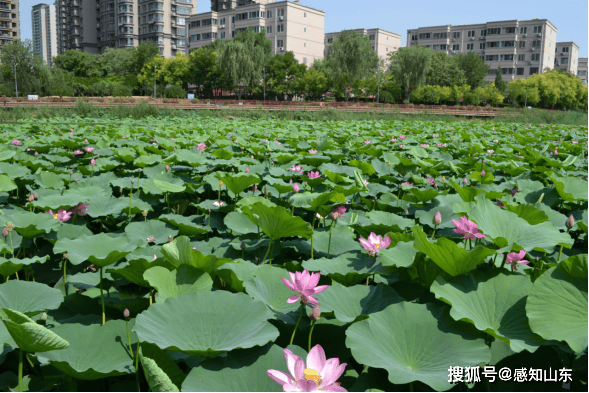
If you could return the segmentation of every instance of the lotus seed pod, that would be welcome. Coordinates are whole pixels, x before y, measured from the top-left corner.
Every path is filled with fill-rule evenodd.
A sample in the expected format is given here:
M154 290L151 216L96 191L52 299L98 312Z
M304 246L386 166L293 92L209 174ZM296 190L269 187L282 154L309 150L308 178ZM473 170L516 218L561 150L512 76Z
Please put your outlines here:
M244 242L241 242L240 246L241 250L245 250L246 246Z
M571 214L566 221L565 226L566 224L567 229L573 229L571 228L575 225L575 221L573 215Z
M223 184L223 181L219 181L218 184L219 187L223 186L224 182Z
M129 310L127 309L125 309L123 313L125 319L129 318L130 314Z
M442 220L441 214L440 211L437 211L434 216L433 219L433 224L436 225L436 226L441 224Z
M147 210L143 210L142 213L143 217L146 217L148 213L148 211Z
M320 318L320 314L321 316L320 310L318 306L315 306L310 315L310 318L314 321L318 321Z

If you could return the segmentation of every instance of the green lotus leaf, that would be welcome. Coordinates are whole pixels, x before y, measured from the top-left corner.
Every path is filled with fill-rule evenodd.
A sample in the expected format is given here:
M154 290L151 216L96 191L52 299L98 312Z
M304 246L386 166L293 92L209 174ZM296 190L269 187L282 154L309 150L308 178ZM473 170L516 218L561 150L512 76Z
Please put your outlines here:
M191 237L200 235L211 232L211 227L206 226L202 223L203 219L201 216L195 216L185 217L181 215L175 214L166 214L158 217L158 219L171 225L179 229L179 233L177 234Z
M275 344L270 343L262 347L246 350L234 350L225 357L218 357L206 360L196 367L192 368L182 386L182 392L243 392L247 391L266 392L282 392L282 387L268 376L267 371L271 369L289 373L284 352L282 348ZM290 344L287 348L304 360L308 354L301 348Z
M257 268L254 272L254 277L244 282L243 285L246 291L252 298L264 302L271 310L279 313L286 314L293 312L297 314L295 319L299 317L296 311L300 309L299 303L289 304L286 302L288 298L295 294L282 282L281 277L290 281L290 277L287 270L273 266L265 265Z
M147 239L152 235L155 239L155 244L162 244L168 242L169 237L175 237L179 232L177 229L162 221L154 220L147 221L132 222L125 227L125 232L129 238L137 240L141 244L147 245Z
M537 250L538 251L551 251L558 245L563 245L570 249L573 244L573 239L566 233L561 232L549 222L545 222L535 225L530 225L525 219L518 217L515 213L505 210L494 204L489 200L478 196L476 204L469 213L469 219L477 223L480 231L492 238L495 243L501 248L516 244L527 251Z
M136 158L133 162L134 166L136 166L144 168L160 162L163 159L158 155L140 155L140 156Z
M7 277L21 270L21 267L31 265L35 263L42 263L46 262L49 258L49 256L40 257L38 256L34 256L31 258L23 258L21 259L17 258L13 258L7 259L0 257L0 275Z
M310 204L319 194L306 191L306 192L295 193L291 195L288 199L288 203L292 206L300 208L310 207Z
M222 181L227 187L234 195L238 195L245 190L251 186L255 184L260 184L261 180L258 176L242 173L234 175L229 174L225 175L221 175L219 171L217 174L217 178Z
M199 251L191 248L189 239L185 236L179 236L171 242L164 245L161 250L164 255L169 262L176 267L179 267L183 264L187 264L203 271L211 275L215 275L212 273L219 267L226 263L231 262L231 260L224 258L219 258L213 255L206 256Z
M232 294L223 290L214 292L194 292L170 298L166 302L154 304L138 316L134 329L140 340L156 344L159 348L180 351L193 356L204 357L213 357L238 348L249 348L265 344L276 339L279 334L278 330L267 322L273 315L263 302L252 299L243 293Z
M226 264L218 268L216 272L219 277L224 281L229 288L236 292L245 292L244 283L253 277L254 277L254 273L258 266L251 262L237 260L233 263Z
M312 209L316 212L324 205L329 202L340 203L345 203L345 197L343 194L335 192L330 192L328 193L323 193L318 196L309 203Z
M178 185L156 179L154 179L154 185L160 190L164 192L177 193L182 192L187 188L183 185Z
M387 306L404 301L390 286L383 284L378 284L375 286L357 285L348 287L335 283L324 291L316 295L319 301L321 312L334 312L337 319L343 322L353 322L359 315L367 315L384 310Z
M40 187L45 188L55 189L56 190L63 189L64 185L63 181L56 173L43 171L34 175L35 181Z
M483 362L489 362L491 357L489 350L482 339L475 339L458 330L455 322L444 316L442 310L426 305L404 302L391 305L382 311L371 314L368 319L353 324L346 331L346 346L350 349L355 360L370 367L387 369L389 376L389 381L395 384L404 384L414 381L421 381L437 391L446 391L454 386L448 382L448 369L457 365L474 367Z
M98 195L89 200L88 209L87 215L93 218L104 217L110 215L117 215L121 213L125 208L125 213L129 212L128 211L129 203L129 198L118 198L107 196L102 195Z
M415 259L416 255L418 251L414 246L414 241L410 241L408 242L398 242L394 247L382 250L378 255L383 266L410 267L413 263Z
M50 215L42 213L34 213L25 211L23 212L16 212L11 215L11 219L15 227L16 232L26 238L33 238L38 237L57 229L60 226L61 222Z
M571 257L544 272L534 283L527 299L526 310L532 331L538 334L547 340L565 341L576 354L585 351L588 345L588 303L587 254Z
M113 238L104 233L89 236L83 235L75 239L61 239L56 242L53 251L55 253L68 253L68 259L72 264L77 265L83 262L88 261L98 266L103 267L113 264L123 258L129 253L137 248L137 245L124 236Z
M380 233L393 232L401 232L405 229L415 225L415 221L410 219L405 218L395 214L382 211L372 211L366 214L370 221L370 225L363 228L370 232Z
M8 192L17 189L17 185L14 182L9 176L4 174L0 174L0 192Z
M167 172L165 173L158 173L153 176L146 179L141 185L141 190L144 192L149 194L160 195L164 194L166 192L181 192L179 191L173 191L185 187L184 182L180 179ZM166 187L171 191L166 191L160 188L160 187ZM157 187L155 182L157 180L161 186Z
M310 224L306 222L300 217L293 217L291 212L281 206L273 207L268 207L262 204L258 203L251 206L244 206L242 209L247 217L255 224L272 240L277 240L286 237L303 237L309 239L312 235L313 231Z
M113 278L123 278L132 283L145 287L150 287L150 285L144 278L145 271L156 266L164 266L165 262L161 257L152 262L153 255L149 261L145 259L130 259L126 265L118 265L118 268L109 270L109 272Z
M58 289L52 288L47 285L35 282L25 281L18 281L12 280L7 282L0 284L0 308L7 308L31 316L41 311L48 309L52 310L58 308L64 300L64 296Z
M70 346L62 351L51 351L39 356L39 360L50 361L52 366L64 373L77 379L88 380L95 380L113 376L117 376L135 373L133 354L129 352L125 320L109 320L102 326L97 324L85 325L78 323L66 323L51 329L55 333L69 341ZM131 332L131 344L137 343L136 335ZM134 324L130 322L130 330Z
M588 182L579 177L568 176L566 177L561 177L552 172L548 176L554 184L557 191L561 198L567 201L588 200Z
M441 299L452 305L450 314L456 321L463 320L472 322L478 330L486 332L508 343L513 351L520 352L525 349L533 353L542 343L543 339L531 331L525 311L526 299L532 287L531 277L524 275L510 275L497 271L490 276L478 272L455 278L447 282L439 276L430 288L437 298Z
M415 237L414 247L428 256L441 268L450 275L457 276L470 272L478 265L484 262L487 257L496 253L495 251L481 246L477 246L472 251L467 251L461 248L451 240L444 238L438 238L436 243L432 243L428 240L426 235L420 227L416 226L411 229Z
M539 209L533 204L520 204L518 205L506 205L506 210L514 213L531 225L535 225L539 224L543 222L549 221L549 217L543 210ZM546 205L542 205L548 209L550 209ZM563 222L563 224L566 220L566 217Z
M243 234L258 233L259 230L257 225L253 222L246 216L240 213L236 212L229 212L225 217L223 221L227 228L234 232L238 234Z
M69 343L54 332L38 324L34 321L24 314L10 309L5 308L0 310L0 317L4 325L11 337L20 349L25 352L42 352L62 350L70 345Z
M151 391L158 392L177 392L184 381L186 377L180 368L172 358L164 351L153 344L145 342L141 344L139 351L139 356L145 376Z
M429 189L423 190L416 188L410 188L407 190L409 194L405 194L402 198L403 200L415 203L424 203L434 199L439 195L438 191L434 189Z
M386 274L390 274L389 270L376 261L374 257L367 257L361 254L348 253L339 255L330 259L325 258L311 259L301 262L304 269L315 272L319 272L323 275L327 275L342 284L350 286L366 280L367 276L377 273Z
M168 297L179 296L186 293L208 291L212 289L213 281L210 275L190 265L183 264L175 270L171 271L164 267L156 266L145 271L144 278L151 286L157 289L158 293L156 297L157 302L164 302Z
M442 219L441 224L437 226L437 229L450 228L455 228L451 220L453 219L458 220L459 216L453 212L452 207L453 203L459 203L463 201L459 194L449 194L447 195L440 195L434 198L431 202L431 204L426 205L415 212L415 216L419 221L422 226L428 226L434 228L433 219L437 211L440 211Z

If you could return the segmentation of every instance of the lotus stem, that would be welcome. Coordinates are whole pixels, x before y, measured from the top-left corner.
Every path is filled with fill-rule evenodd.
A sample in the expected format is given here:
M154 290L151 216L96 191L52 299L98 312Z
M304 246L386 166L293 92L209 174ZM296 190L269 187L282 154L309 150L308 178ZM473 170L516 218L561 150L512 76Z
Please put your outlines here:
M103 269L101 266L99 270L100 272L100 289L102 308L102 327L105 323L105 306L103 292L103 283L102 285L103 277Z
M64 284L65 288L66 296L68 295L67 280L66 271L67 273L66 268L67 261L64 257L63 262L63 272Z
M166 195L167 202L168 208L168 214L170 214L170 201L169 192L167 192Z
M292 215L294 218L294 204L292 207Z
M131 355L133 354L131 341L129 329L129 326L127 318L125 318L126 326L127 335L129 350Z
M562 253L563 247L561 244L558 257L558 263L560 263Z
M290 344L291 346L294 340L295 334L297 330L303 315L305 305L304 305L301 300L301 311L300 316L296 325L293 332L292 336L291 337Z
M333 221L332 221L331 225L330 223L329 235L328 250L327 257L329 260L330 256L330 249L332 233Z
M507 254L508 253L505 253L503 259L501 266L501 268L502 270L505 264L506 264Z
M311 241L311 259L314 259L314 241L313 234L314 236L314 231L312 232Z
M413 382L410 382L409 385L409 390L410 392L414 392Z
M154 289L150 288L149 297L149 302L150 306L151 306L153 302L153 297L152 299L153 294L153 290Z
M261 264L263 265L265 262L265 261L269 254L272 243L272 241L271 239L267 250L267 251L263 260Z
M139 367L138 369L139 361L139 348L140 344L138 341L137 346L137 351L135 355L136 380L137 390L139 392L141 392L140 388L139 373Z
M19 392L23 392L23 354L24 354L23 350L19 349L19 358L18 377L18 390Z
M312 351L311 350L311 340L312 334L316 321L313 321L310 330L308 340L308 352Z
M437 226L434 226L434 228L431 239L433 240L434 238Z
M18 272L15 272L16 279L19 280Z
M130 200L129 202L128 219L128 223L132 222L131 221L131 207L132 203L133 189L133 183L131 186Z

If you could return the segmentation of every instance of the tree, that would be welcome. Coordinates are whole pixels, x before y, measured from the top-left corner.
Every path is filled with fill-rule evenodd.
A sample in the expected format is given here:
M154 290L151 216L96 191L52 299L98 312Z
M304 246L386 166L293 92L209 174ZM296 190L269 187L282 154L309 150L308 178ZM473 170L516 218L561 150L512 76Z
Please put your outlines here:
M467 83L465 72L460 67L456 56L450 56L445 52L434 52L426 78L427 85L447 86L462 85Z
M471 52L465 55L455 55L454 57L460 69L463 69L466 79L466 83L470 86L472 90L482 85L484 78L488 75L490 68L481 57Z
M356 81L362 79L370 74L376 68L378 61L376 53L372 48L370 41L367 37L352 31L344 31L335 39L333 43L328 49L327 55L324 58L326 73L343 91L347 102L349 93Z
M54 65L66 71L71 72L77 77L99 77L104 75L98 64L99 55L95 55L79 50L70 49L64 53L54 57L53 62Z
M188 57L181 53L177 53L176 57L168 58L164 59L161 66L161 71L158 64L158 78L161 76L165 85L173 85L186 86L189 80L189 64Z
M516 79L516 80L509 82L507 88L507 92L510 98L518 103L523 106L526 103L531 106L536 106L540 101L540 94L537 85L533 81L530 85L529 80L520 79Z
M500 93L504 93L506 89L506 83L503 78L502 75L501 68L499 65L495 80L495 86Z
M132 49L132 55L130 61L127 66L129 74L134 75L139 74L142 70L145 64L151 62L154 58L160 54L159 48L155 42L149 41L141 42L139 46Z
M16 64L16 78L19 94L23 95L33 93L42 94L41 87L41 82L39 78L43 68L43 61L41 57L35 55L31 40L14 40L1 47L0 52L1 74L2 78L3 90L16 93L14 67Z
M391 65L389 69L391 74L395 80L399 82L405 91L408 101L410 101L410 95L412 90L425 83L427 74L428 73L433 53L432 50L423 46L413 46L406 48L400 48L389 55Z
M262 71L266 54L262 46L255 44L255 40L247 38L246 42L240 42L236 40L223 41L221 52L218 58L218 64L225 78L239 88L239 99L241 99L241 95L244 89L254 84L258 84L262 79Z
M162 72L162 70L165 59L158 55L149 62L145 64L138 75L138 82L143 89L148 94L153 91L154 87L154 70L156 73L156 81L159 87L158 91L159 91L160 96L163 91L165 87L164 83L164 75ZM157 66L157 70L155 70L155 66Z
M103 54L100 55L98 59L98 66L102 71L102 76L106 77L113 76L128 76L130 65L132 63L135 49L133 48L121 48L117 49L108 47Z
M380 89L382 84L387 78L388 64L384 58L379 58L374 73L375 78L377 87L377 93L376 91L377 101L375 102L380 103Z
M206 46L197 49L191 52L188 57L189 71L189 83L193 83L197 85L198 94L200 95L202 91L210 92L214 89L220 87L222 80L222 74L218 64L218 54L212 47Z
M282 55L276 55L271 58L266 68L267 87L277 95L292 92L300 92L305 90L303 79L307 70L306 65L298 63L294 56L293 52L289 51Z
M329 87L327 78L324 73L312 67L308 69L305 73L303 77L304 84L307 91L312 97L317 98L323 94L328 91L328 87Z

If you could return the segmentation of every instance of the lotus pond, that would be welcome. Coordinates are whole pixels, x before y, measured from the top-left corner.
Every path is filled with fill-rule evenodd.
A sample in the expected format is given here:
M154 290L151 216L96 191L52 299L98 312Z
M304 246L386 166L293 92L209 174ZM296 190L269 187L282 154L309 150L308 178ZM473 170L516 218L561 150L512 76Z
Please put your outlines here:
M143 121L70 118L0 125L0 280L0 391L51 391L524 391L587 390L587 203L587 128L560 125L382 121L324 122L231 119L151 119L146 126Z

